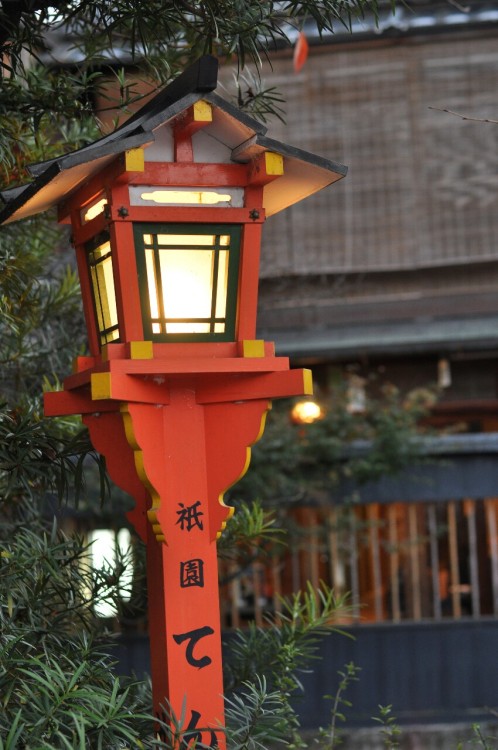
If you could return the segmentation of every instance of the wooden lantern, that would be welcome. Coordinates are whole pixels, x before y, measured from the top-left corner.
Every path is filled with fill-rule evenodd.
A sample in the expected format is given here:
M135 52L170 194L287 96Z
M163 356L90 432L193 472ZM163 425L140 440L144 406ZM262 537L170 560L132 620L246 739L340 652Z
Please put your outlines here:
M275 356L273 345L256 339L257 296L262 225L266 218L345 176L346 168L266 137L266 128L213 93L217 84L217 61L205 56L114 132L75 152L30 168L35 179L27 186L4 191L0 223L9 223L57 206L59 221L72 225L91 355L77 359L75 372L64 380L64 391L45 394L46 415L82 414L95 448L105 456L111 478L136 500L128 517L147 546L152 681L155 712L161 717L185 716L177 747L186 748L198 740L211 747L225 748L216 541L232 511L223 501L223 493L247 470L251 446L262 433L271 398L312 393L310 372L289 369L288 359Z

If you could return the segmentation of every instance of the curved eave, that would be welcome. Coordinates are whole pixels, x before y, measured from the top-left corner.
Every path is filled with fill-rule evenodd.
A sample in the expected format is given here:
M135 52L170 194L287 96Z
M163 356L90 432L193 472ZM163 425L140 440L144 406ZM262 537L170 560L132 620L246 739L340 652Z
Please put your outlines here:
M0 225L26 218L50 209L66 198L83 183L104 168L126 150L143 146L154 140L152 131L156 126L175 117L200 98L214 90L217 84L218 61L212 56L208 55L201 58L133 115L117 130L78 150L49 161L31 165L30 171L35 178L30 184L1 192L0 197L6 206L0 211Z
M240 162L247 162L268 150L283 155L285 162L284 175L265 185L263 193L263 203L267 216L271 216L304 199L333 183L346 176L347 172L347 167L293 146L257 134L232 151L232 160Z
M0 212L0 225L28 218L52 208L66 198L86 181L103 169L125 150L138 147L151 140L150 134L140 133L128 138L124 141L113 142L102 147L89 150L82 149L55 160L29 184L24 187L3 191L1 197L6 204Z

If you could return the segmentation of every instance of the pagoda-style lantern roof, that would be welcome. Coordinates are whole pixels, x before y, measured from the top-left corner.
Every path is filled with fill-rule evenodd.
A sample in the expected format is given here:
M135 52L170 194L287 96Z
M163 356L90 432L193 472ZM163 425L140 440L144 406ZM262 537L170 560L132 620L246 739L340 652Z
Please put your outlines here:
M194 133L192 140L193 161L197 163L240 164L249 163L267 152L279 154L285 161L285 171L275 179L266 183L263 189L263 208L267 216L274 214L345 176L347 167L267 137L267 128L253 118L243 113L216 94L218 65L215 57L205 56L164 89L115 131L80 149L48 161L32 165L29 170L34 178L30 184L1 191L0 196L5 205L0 212L0 224L5 224L37 214L60 204L95 175L103 170L119 155L134 149L144 148L146 161L171 162L175 160L173 130L177 123L198 103L207 102L210 106L211 114Z

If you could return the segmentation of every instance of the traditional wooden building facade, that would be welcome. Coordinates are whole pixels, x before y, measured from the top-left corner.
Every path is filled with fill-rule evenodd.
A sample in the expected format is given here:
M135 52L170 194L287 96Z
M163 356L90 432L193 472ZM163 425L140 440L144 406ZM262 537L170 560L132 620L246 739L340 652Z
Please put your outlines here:
M468 14L447 9L447 16L461 15L461 29L443 22L430 2L391 20L399 34L371 38L311 47L310 57L299 74L293 75L288 57L272 59L273 72L266 76L266 85L279 85L286 99L287 122L279 126L291 142L339 155L350 171L334 195L321 194L267 225L260 309L261 332L298 360L352 364L360 371L383 365L386 377L407 387L436 381L438 359L449 359L452 379L443 400L449 403L497 399L498 247L496 242L498 218L496 211L498 125L480 120L497 119L498 47L498 16L474 30L470 20L485 3L471 3ZM475 121L441 111L449 109ZM412 27L404 36L403 21ZM415 34L418 22L426 28Z
M295 586L324 578L340 591L349 590L357 608L350 625L357 641L327 644L325 665L317 683L308 683L305 716L320 722L320 694L328 691L334 670L352 658L364 669L352 702L361 722L373 714L377 703L392 703L404 720L466 719L498 701L498 671L492 652L498 648L498 250L497 176L498 130L498 12L489 3L471 2L465 8L434 3L413 3L392 17L381 15L379 30L359 25L351 36L312 42L308 61L297 75L286 52L274 56L264 84L281 88L286 100L286 123L276 127L277 134L304 148L337 155L350 171L333 195L320 194L267 225L260 297L260 333L297 364L312 366L319 389L326 395L329 382L338 375L393 383L403 390L440 383L440 399L430 418L434 426L458 430L459 435L432 439L424 447L427 462L397 478L362 487L356 508L342 508L335 492L328 507L305 510L308 533L291 543Z

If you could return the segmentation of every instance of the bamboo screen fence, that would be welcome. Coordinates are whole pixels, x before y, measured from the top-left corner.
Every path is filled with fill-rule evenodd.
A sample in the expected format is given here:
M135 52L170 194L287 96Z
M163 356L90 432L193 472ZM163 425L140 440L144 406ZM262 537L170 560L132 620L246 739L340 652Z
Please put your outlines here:
M348 165L349 174L343 181L270 220L265 229L262 276L266 278L299 275L398 270L467 264L498 259L498 213L495 208L498 183L498 124L469 121L431 108L450 109L470 117L498 120L498 47L496 37L479 36L435 37L364 47L352 44L313 50L300 74L294 75L289 57L273 59L273 72L265 72L265 86L278 86L286 100L286 125L271 121L270 135Z
M346 623L392 622L470 618L498 615L498 498L430 503L400 503L315 508L305 507L295 510L288 530L287 545L282 554L252 562L241 575L230 578L231 568L227 566L223 572L229 581L222 589L224 626L240 627L252 619L263 625L265 613L278 613L281 608L281 596L305 588L308 580L317 588L322 580L334 588L337 594L350 593L351 614L342 619Z

